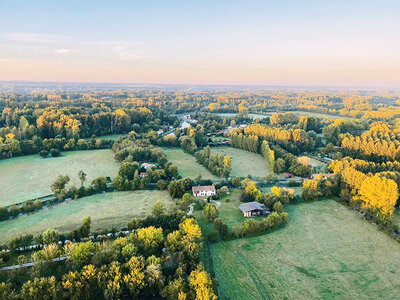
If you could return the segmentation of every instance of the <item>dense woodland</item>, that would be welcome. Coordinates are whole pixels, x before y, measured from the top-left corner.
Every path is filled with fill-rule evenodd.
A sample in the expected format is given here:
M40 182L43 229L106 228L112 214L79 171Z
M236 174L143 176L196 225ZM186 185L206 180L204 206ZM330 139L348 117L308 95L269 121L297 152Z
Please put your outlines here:
M112 300L128 294L131 298L160 296L170 299L217 299L214 281L201 263L202 244L264 234L288 222L290 217L284 208L287 204L333 197L351 209L357 210L394 238L398 239L398 226L393 220L399 201L400 175L400 99L398 94L358 91L340 91L336 92L267 90L259 91L173 90L139 89L114 91L6 93L0 93L0 160L10 160L22 155L59 156L65 151L111 149L120 168L113 178L98 177L86 188L84 172L79 174L82 186L65 188L70 179L61 172L52 185L54 201L46 204L32 198L21 204L0 208L0 222L6 222L23 214L32 214L42 209L43 205L56 205L68 198L76 199L97 193L134 190L166 190L176 202L176 207L168 212L159 202L153 209L153 215L143 220L133 219L123 229L131 231L114 239L104 236L99 240L90 240L90 218L79 228L66 235L50 229L36 238L28 234L16 238L2 246L0 265L6 266L10 255L19 255L31 244L43 244L42 249L32 252L33 267L1 272L0 299L88 299L101 297ZM218 193L214 198L224 197L232 187L241 189L240 200L244 202L260 202L272 213L267 217L248 219L232 230L219 215L216 205L192 199L190 192L192 185L216 185ZM212 154L213 148L221 145L234 147L263 156L271 172L268 178L252 178L245 173L238 177L230 176L234 162L229 155ZM167 159L162 147L179 147L221 180L215 182L199 178L182 178L177 167ZM214 232L204 238L197 220L185 215L191 204L203 211L205 220L214 224ZM324 172L315 172L309 158L326 165ZM296 195L289 185L302 185L302 196ZM271 192L262 193L261 184L272 186ZM67 257L66 261L52 261L59 257ZM109 135L124 135L113 140Z

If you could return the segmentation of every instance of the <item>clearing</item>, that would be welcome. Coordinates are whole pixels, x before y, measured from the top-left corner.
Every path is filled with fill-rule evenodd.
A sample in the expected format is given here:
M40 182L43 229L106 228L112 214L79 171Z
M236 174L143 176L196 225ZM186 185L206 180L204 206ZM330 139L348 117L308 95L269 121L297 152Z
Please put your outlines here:
M106 149L104 150L93 150L62 152L60 157L52 158L54 157L43 158L38 155L33 155L17 157L9 159L0 160L0 206L5 206L46 195L51 194L50 186L54 182L58 175L70 175L70 180L69 186L73 185L80 186L78 175L79 170L83 170L87 175L87 180L85 184L87 187L94 178L101 176L110 176L112 179L118 171L119 167L118 163L114 159L114 153L110 150Z
M230 156L232 160L232 169L230 175L232 177L245 177L250 174L253 177L265 177L271 174L267 163L262 155L246 151L241 149L230 147L211 147L211 152Z
M366 222L358 212L349 210L335 201L330 200L286 206L289 213L289 223L282 228L261 236L211 244L211 251L214 269L219 287L220 299L243 299L243 294L248 299L388 299L396 299L400 292L398 281L400 274L400 244L378 230L376 225Z
M113 192L102 194L98 194L59 204L46 209L41 210L31 215L24 215L16 219L7 221L0 222L0 243L8 242L12 238L24 234L30 233L34 235L43 232L49 228L57 229L62 233L68 232L78 227L86 216L91 216L92 220L92 226L91 231L100 231L114 227L118 229L124 227L127 221L134 217L144 218L151 213L151 209L157 200L162 200L167 209L173 202L167 191L157 191L139 190L141 191L119 192Z
M211 173L204 167L198 163L197 163L195 158L190 154L186 153L180 148L163 148L163 151L167 154L167 159L175 165L178 169L179 174L184 178L189 177L193 179L200 175L205 179L219 180L219 178Z

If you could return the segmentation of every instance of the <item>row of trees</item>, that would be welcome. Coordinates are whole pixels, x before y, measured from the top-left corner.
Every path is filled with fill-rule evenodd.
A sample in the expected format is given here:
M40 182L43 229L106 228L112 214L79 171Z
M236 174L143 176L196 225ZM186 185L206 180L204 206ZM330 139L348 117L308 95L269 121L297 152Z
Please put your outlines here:
M212 173L218 176L223 177L227 177L231 171L232 163L231 159L228 155L216 154L211 154L211 150L209 146L205 146L201 151L195 153L194 155L198 163L199 163L206 167Z
M46 245L43 249L32 254L35 264L30 270L31 279L22 284L22 288L17 290L13 280L0 284L0 298L8 299L12 297L26 299L89 299L101 297L108 299L116 299L127 293L134 298L162 296L168 299L217 299L213 289L213 283L210 276L199 263L203 243L200 228L194 219L185 219L179 224L179 228L165 236L162 228L148 227L137 229L134 234L101 244L90 241L86 241L78 243L68 242L62 248L55 243ZM53 259L62 256L69 257L68 261L53 262ZM28 269L22 268L19 272L26 273Z

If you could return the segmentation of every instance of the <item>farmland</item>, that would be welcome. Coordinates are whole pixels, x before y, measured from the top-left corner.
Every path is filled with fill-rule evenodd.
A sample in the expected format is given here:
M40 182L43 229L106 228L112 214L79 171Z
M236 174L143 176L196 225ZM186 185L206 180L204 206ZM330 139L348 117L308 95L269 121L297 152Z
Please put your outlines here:
M163 149L167 156L167 159L175 165L178 169L179 174L183 177L189 177L193 179L200 175L201 175L203 179L210 179L217 180L218 177L209 172L206 168L196 162L196 159L191 155L186 153L180 148L165 148Z
M59 175L69 175L71 180L69 185L73 185L79 186L80 184L77 174L79 170L83 170L87 175L87 185L95 178L99 176L107 176L114 177L117 172L119 167L117 163L114 159L114 153L110 150L90 150L86 151L80 151L62 152L62 156L54 158L53 157L43 158L38 155L32 155L12 158L0 161L0 206L13 204L45 195L51 194L50 186Z
M360 214L349 210L333 200L322 201L288 206L290 221L285 227L261 236L218 243L211 245L214 269L219 285L220 299L243 299L243 294L248 299L314 299L318 298L333 299L372 299L381 298L390 299L397 298L400 290L397 280L400 274L400 245L395 241L378 230L376 226L363 220Z
M72 230L79 226L85 217L91 216L92 220L92 231L99 231L103 229L120 228L124 226L128 220L134 217L138 217L142 218L150 214L152 207L157 200L162 200L166 207L173 203L167 192L163 191L144 191L120 192L114 192L81 198L75 201L67 202L42 210L31 215L25 215L13 220L1 222L0 225L0 243L8 242L13 237L28 233L35 234L41 233L49 228L57 229L61 232L67 232Z
M230 176L234 177L238 176L243 178L249 174L254 177L265 177L271 173L269 169L268 165L264 158L259 154L252 153L247 151L235 148L229 147L216 147L212 149L212 153L216 153L230 156L232 160L232 168Z

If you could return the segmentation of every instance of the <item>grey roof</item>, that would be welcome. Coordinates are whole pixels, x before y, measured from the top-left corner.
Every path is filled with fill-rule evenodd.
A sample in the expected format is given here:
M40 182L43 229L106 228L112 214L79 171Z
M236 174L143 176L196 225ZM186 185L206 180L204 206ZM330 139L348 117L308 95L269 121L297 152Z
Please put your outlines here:
M242 212L247 212L255 210L264 210L266 209L265 205L258 202L248 202L250 203L245 203L240 205L239 207Z

